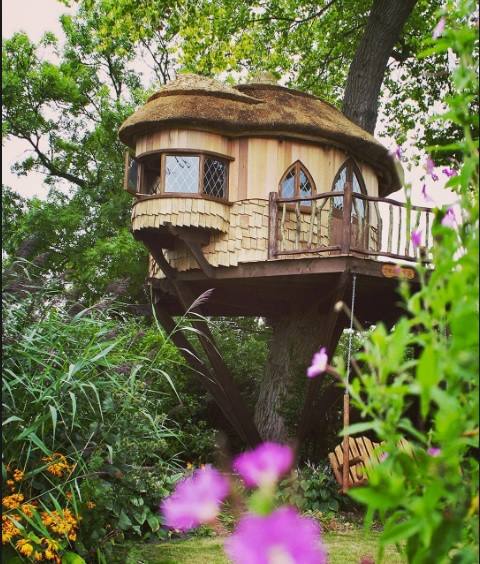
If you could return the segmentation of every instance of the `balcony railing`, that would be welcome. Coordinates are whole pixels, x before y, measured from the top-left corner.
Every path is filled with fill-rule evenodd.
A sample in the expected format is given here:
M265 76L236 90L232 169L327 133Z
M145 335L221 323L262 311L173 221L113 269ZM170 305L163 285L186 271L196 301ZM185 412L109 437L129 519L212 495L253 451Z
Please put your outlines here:
M429 262L429 249L432 243L431 227L433 222L433 209L352 192L347 183L344 192L331 192L315 195L308 198L281 198L275 191L269 194L269 258L316 254L330 255L341 254L356 254L373 257L382 257L412 262L416 261ZM411 234L413 230L420 232L421 238L420 246L413 246L411 239Z

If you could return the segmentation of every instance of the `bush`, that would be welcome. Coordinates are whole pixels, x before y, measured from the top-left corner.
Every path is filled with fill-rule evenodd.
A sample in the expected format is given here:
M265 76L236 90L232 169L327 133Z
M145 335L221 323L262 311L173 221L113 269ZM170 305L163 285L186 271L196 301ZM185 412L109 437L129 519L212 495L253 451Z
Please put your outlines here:
M54 281L43 279L40 267L22 261L12 264L5 273L3 383L3 477L12 486L4 500L4 531L16 533L4 536L4 542L24 553L52 550L57 554L71 548L85 556L99 555L113 538L130 534L146 536L163 534L158 516L158 504L182 473L178 455L182 450L182 433L166 414L171 406L180 404L170 373L186 371L177 352L157 327L125 316L119 304L105 299L90 308L79 308L77 313ZM52 521L52 511L57 521L71 520L71 527L64 530ZM14 471L23 478L15 482ZM59 538L56 530L63 530Z

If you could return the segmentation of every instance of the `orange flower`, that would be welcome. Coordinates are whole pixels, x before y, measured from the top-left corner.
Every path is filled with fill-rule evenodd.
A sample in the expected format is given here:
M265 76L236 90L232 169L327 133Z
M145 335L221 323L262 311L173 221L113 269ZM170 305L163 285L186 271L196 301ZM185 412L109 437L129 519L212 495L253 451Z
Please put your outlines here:
M72 497L72 492L67 492L65 495L68 500L71 500L73 496Z
M53 475L59 477L63 476L64 472L71 473L71 472L75 466L70 466L67 461L64 455L60 453L53 453L53 455L46 457L44 457L41 459L45 462L50 463L47 467L47 471Z
M36 561L41 561L43 560L43 556L41 552L35 551L33 555L33 559Z
M9 496L4 497L2 500L2 504L8 509L15 509L19 507L24 498L23 494L19 493L15 494L12 494Z
M6 482L7 486L14 491L15 488L14 487L15 483L14 480L8 479Z
M26 503L22 505L21 504L20 511L23 512L27 517L31 517L33 516L33 512L36 511L36 507L32 504Z
M89 501L86 504L87 508L90 509L94 509L96 506L95 502Z
M6 517L7 516L2 516L2 544L8 544L12 538L19 535L20 531L15 525L10 518Z
M32 545L29 540L30 539L21 539L16 543L16 547L21 554L28 557L33 553L34 549Z
M18 481L22 481L24 477L24 473L23 471L19 469L15 469L13 476L14 480L18 482Z

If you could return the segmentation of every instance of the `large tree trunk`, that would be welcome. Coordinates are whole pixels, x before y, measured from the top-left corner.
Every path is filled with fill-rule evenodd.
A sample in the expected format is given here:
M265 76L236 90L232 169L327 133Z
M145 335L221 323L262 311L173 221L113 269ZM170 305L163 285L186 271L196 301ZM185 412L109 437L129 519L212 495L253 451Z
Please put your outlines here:
M380 91L388 61L395 44L398 40L404 25L418 0L374 0L363 37L357 48L348 73L343 102L343 113L353 121L367 131L373 134L377 119Z
M306 382L305 372L314 353L322 344L322 329L326 323L326 315L320 315L316 311L308 313L296 312L269 321L273 331L269 349L269 355L265 375L261 383L255 411L255 422L263 440L270 440L284 442L292 438L294 429L288 423L287 413L294 411L298 414L301 404L301 390L305 388Z

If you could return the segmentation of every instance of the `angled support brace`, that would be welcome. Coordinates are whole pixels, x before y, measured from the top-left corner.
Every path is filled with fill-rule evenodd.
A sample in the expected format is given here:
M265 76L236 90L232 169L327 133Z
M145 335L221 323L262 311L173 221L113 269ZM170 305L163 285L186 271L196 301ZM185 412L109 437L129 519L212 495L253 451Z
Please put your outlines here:
M194 348L184 335L178 328L173 319L159 304L154 304L155 310L158 320L169 337L198 377L206 389L212 396L231 425L235 429L239 429L239 424L229 408L229 399L223 390L212 376L209 369L200 359Z
M214 278L216 273L214 267L209 263L204 254L201 247L202 242L205 243L205 238L203 238L197 233L193 233L187 229L169 226L169 232L180 239L186 246L207 278Z
M214 338L206 322L200 318L202 312L198 306L193 309L191 307L195 300L190 291L177 277L177 271L173 269L164 256L161 248L155 244L152 236L148 235L142 238L144 243L174 289L181 304L185 311L191 311L198 314L199 318L195 322L198 330L197 337L213 369L216 385L220 388L227 399L227 406L229 413L229 417L236 431L247 444L254 446L261 441L259 433L240 393L233 377L216 347Z

